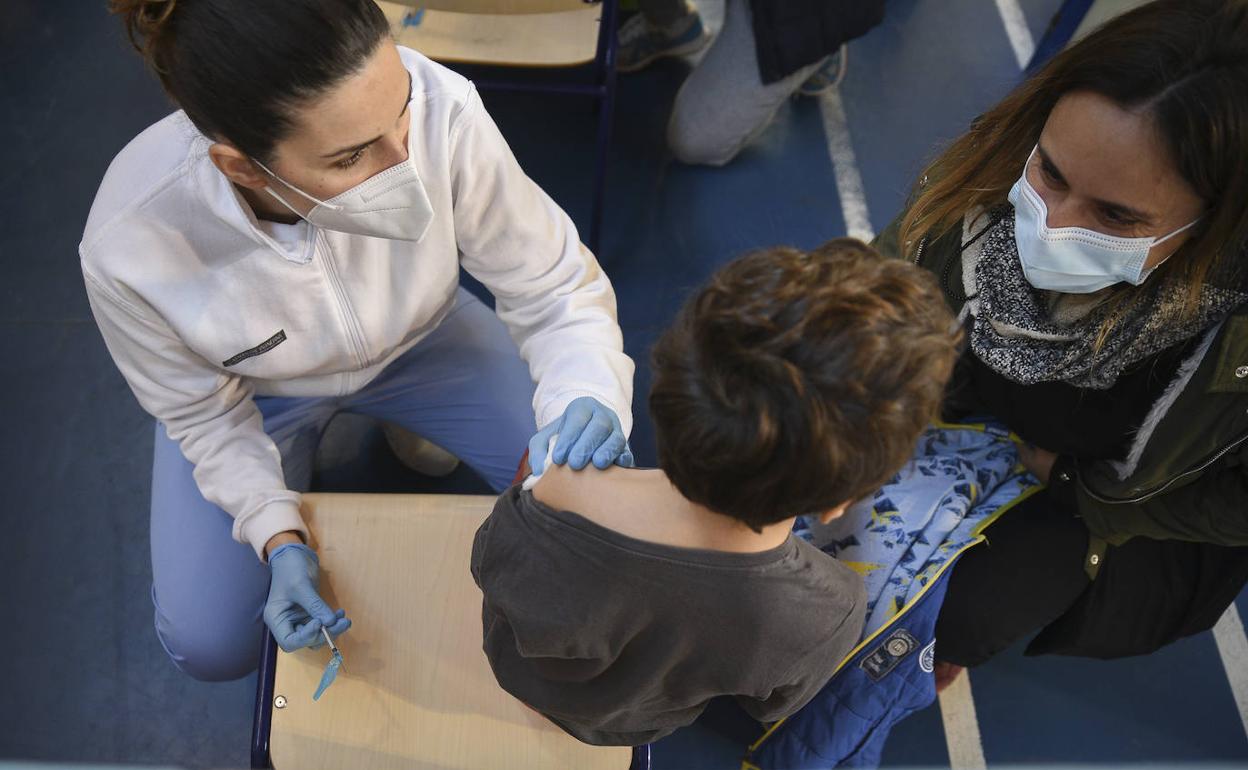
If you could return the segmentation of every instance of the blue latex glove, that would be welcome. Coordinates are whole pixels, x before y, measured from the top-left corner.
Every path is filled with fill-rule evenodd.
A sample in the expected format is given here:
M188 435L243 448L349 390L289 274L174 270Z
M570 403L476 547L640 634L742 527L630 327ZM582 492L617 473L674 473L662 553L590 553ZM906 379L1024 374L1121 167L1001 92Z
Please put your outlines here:
M540 474L544 468L551 435L559 434L551 456L554 463L560 465L567 463L575 470L582 470L591 460L598 469L605 469L614 463L623 467L633 467L635 461L618 417L613 411L592 397L580 397L570 403L562 417L554 421L536 433L529 442L529 464L534 473Z
M287 543L270 553L271 585L263 613L264 620L282 649L289 652L305 647L319 647L325 643L320 629L325 626L333 638L346 631L352 625L342 609L334 611L324 602L317 592L319 573L319 561L315 552L304 544Z

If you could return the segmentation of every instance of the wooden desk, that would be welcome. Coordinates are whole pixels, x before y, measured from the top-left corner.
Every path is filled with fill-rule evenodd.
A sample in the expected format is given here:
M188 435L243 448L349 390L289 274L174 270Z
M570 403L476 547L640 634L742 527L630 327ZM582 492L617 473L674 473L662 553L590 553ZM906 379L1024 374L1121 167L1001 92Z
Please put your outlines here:
M345 607L354 625L339 641L346 667L318 702L311 699L330 654L325 648L278 654L274 695L286 704L273 710L269 752L276 770L366 770L427 768L477 770L563 770L627 770L632 756L631 749L591 747L574 740L497 686L482 649L481 595L469 572L473 534L495 504L492 496L313 494L304 496L304 513L321 561L321 594L334 607Z

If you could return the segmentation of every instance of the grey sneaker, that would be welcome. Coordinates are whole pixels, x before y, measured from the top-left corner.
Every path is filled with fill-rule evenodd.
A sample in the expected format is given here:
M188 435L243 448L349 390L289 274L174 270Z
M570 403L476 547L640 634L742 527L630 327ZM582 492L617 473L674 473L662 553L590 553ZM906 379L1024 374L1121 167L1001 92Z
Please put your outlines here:
M626 73L640 70L659 58L681 56L698 52L709 44L712 37L706 30L698 13L694 12L671 27L659 27L649 24L641 14L637 14L621 25L618 32L619 40L616 59L617 71Z
M389 423L383 423L384 435L391 449L397 457L406 467L423 475L433 477L446 476L455 470L460 462L456 457L440 447L417 435Z

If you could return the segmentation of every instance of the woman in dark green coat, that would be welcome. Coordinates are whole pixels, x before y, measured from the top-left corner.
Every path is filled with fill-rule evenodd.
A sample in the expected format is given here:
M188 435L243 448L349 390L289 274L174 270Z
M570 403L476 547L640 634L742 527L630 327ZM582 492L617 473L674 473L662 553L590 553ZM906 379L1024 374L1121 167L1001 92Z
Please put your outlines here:
M994 416L1029 442L1023 461L1049 487L991 527L987 546L968 552L954 572L936 634L944 681L1038 631L1027 652L1107 657L1142 654L1213 625L1248 579L1248 165L1248 0L1158 0L1112 21L1063 53L979 120L928 167L906 211L876 242L883 252L915 261L937 274L949 302L965 322L969 341L947 398L949 417Z

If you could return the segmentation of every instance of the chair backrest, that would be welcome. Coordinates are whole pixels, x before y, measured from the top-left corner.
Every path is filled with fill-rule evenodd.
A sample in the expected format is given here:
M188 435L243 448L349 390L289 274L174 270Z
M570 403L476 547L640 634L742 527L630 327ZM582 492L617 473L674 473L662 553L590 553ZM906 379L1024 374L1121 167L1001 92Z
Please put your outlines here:
M512 15L552 13L583 10L588 6L599 4L600 0L392 0L403 5L437 11L471 14Z

